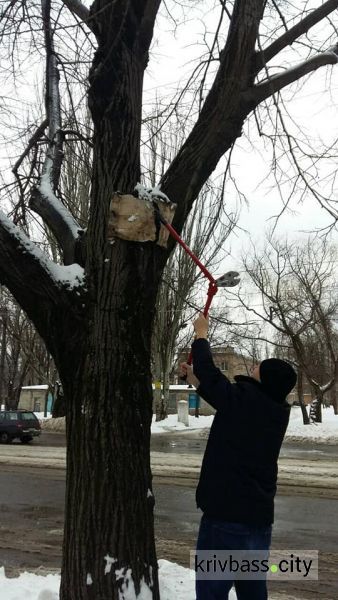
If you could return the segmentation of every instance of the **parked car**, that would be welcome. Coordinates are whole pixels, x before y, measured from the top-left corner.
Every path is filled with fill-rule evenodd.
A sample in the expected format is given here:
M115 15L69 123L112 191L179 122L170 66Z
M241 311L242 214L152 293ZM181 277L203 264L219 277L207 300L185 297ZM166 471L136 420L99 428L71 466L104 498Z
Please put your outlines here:
M35 437L39 436L41 433L41 427L39 421L33 412L22 410L10 410L6 411L0 411L0 442L5 443L10 443L13 439L18 438L23 443L29 443Z

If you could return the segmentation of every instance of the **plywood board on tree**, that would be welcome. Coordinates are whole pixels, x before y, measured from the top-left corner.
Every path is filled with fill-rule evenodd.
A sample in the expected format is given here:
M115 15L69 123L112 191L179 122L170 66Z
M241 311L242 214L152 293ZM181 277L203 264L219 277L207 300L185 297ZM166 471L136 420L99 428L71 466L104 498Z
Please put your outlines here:
M110 207L110 213L108 227L108 239L118 238L130 241L141 242L152 241L165 248L166 246L169 234L168 230L162 225L156 224L155 211L153 204L149 201L134 196L130 194L115 194L112 199ZM176 205L171 203L158 202L158 207L161 215L171 224L174 214Z

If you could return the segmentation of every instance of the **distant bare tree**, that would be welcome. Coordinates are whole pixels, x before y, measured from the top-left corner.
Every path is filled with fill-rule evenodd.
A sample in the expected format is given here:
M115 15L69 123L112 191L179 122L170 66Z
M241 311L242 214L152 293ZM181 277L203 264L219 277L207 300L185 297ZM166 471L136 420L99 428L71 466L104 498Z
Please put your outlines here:
M324 396L334 385L338 376L338 356L332 319L337 309L337 296L332 292L335 280L334 273L336 258L336 247L329 245L327 240L309 238L304 245L279 241L270 237L263 252L253 251L252 257L244 258L244 266L247 274L261 298L261 307L252 307L241 293L239 297L241 305L250 313L254 315L276 330L288 344L293 353L293 357L310 384L315 399L312 405L311 415L313 420L321 421L321 407Z
M0 373L1 391L0 401L8 408L16 408L19 400L22 385L47 384L53 389L56 376L56 370L52 357L47 351L43 341L28 318L6 290L2 288L0 301L1 345Z

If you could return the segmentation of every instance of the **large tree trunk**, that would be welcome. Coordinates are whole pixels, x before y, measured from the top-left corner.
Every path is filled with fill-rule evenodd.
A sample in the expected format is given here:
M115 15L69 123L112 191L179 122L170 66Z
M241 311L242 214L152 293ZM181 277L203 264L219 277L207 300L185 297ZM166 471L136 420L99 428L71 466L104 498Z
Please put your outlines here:
M152 248L134 247L119 241L120 247L112 269L104 261L99 275L100 285L94 298L86 340L79 349L79 359L76 371L68 371L66 356L60 373L67 402L67 480L65 529L62 572L61 600L120 600L130 577L130 586L134 580L137 595L140 591L137 584L153 586L152 599L159 598L153 524L153 499L150 465L150 427L152 416L152 381L150 367L151 325L156 295L149 270L152 263ZM144 261L143 277L140 268L135 271L135 258L141 254L146 255L150 262ZM119 289L116 291L114 272L119 269Z
M150 587L147 597L157 600L159 596L153 520L153 499L150 463L150 428L152 416L151 332L161 268L159 258L166 253L153 243L125 242L121 240L107 241L110 202L115 191L131 192L140 178L140 141L143 75L147 57L147 46L141 51L145 38L133 31L143 14L145 2L141 2L138 10L131 4L126 8L130 13L130 28L117 29L120 3L110 4L106 20L102 21L100 3L96 0L92 6L93 14L97 11L98 35L99 44L90 75L89 103L94 124L92 195L86 245L86 271L89 295L85 339L79 349L79 361L75 372L68 372L67 361L58 368L67 401L67 477L65 530L60 600L121 600L131 596L134 584L136 596L144 586ZM146 23L151 24L148 12Z

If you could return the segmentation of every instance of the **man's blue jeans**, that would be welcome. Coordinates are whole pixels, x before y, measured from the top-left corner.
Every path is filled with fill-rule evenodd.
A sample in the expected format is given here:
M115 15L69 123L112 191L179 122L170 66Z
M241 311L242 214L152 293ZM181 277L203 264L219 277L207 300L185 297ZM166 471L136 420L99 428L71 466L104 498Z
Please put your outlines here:
M236 523L224 522L202 515L197 544L197 550L266 550L270 549L272 526L260 527ZM228 600L228 594L233 584L235 585L237 600L268 600L266 580L240 580L236 581L222 580L196 580L196 600Z

